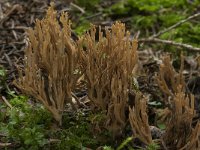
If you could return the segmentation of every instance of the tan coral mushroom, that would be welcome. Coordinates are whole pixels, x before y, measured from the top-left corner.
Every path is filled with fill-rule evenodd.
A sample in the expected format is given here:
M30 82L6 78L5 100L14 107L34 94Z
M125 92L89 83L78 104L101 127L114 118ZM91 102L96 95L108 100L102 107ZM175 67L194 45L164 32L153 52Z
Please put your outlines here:
M135 102L135 106L133 108L129 108L129 119L132 129L134 138L136 138L140 139L143 143L147 145L152 144L152 138L150 128L148 121L148 116L146 112L147 104L146 104L147 102L145 98L144 97L143 98L141 93L137 93L136 95Z
M61 123L62 114L66 102L72 104L72 98L71 91L75 82L76 82L76 77L73 73L77 64L76 63L76 52L75 43L71 39L71 29L67 14L63 13L60 18L61 26L57 18L57 12L53 9L52 5L48 10L45 18L41 20L36 20L35 28L28 31L29 40L29 44L25 51L25 60L24 77L21 71L19 78L15 81L15 85L21 89L26 93L31 95L43 103L46 108L51 112L56 120Z
M130 33L125 31L125 25L119 22L117 22L111 26L111 30L107 29L105 31L105 38L101 29L100 26L98 34L94 25L90 31L80 38L78 42L80 61L82 65L82 72L85 72L85 76L87 81L88 92L88 96L95 106L102 110L106 110L108 118L106 124L107 128L114 133L118 133L122 130L125 125L125 107L127 106L128 98L128 91L133 70L137 61L137 40L130 41ZM97 41L96 38L96 33L99 36Z

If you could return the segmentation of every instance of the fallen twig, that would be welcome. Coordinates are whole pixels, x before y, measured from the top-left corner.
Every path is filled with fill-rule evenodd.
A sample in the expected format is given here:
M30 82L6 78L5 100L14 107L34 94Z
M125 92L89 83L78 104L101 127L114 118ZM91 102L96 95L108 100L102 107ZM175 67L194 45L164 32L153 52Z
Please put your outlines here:
M79 98L72 92L71 91L72 96L75 100L78 105L78 106L82 106L87 107L83 102L80 102Z
M11 28L4 28L0 27L0 30L9 30L7 31L14 30L25 30L25 31L29 29L28 27L18 26Z
M85 17L85 19L89 19L102 15L102 12L99 12L97 13L87 17Z
M48 144L52 144L61 142L61 140L57 139L49 139L48 142Z
M0 147L3 148L10 146L12 143L0 143Z
M79 6L71 2L70 5L78 10L83 14L85 13L85 10Z
M194 47L191 45L187 44L179 43L169 40L163 40L156 37L158 37L164 33L165 33L175 28L188 21L199 16L200 16L200 13L197 13L193 15L188 17L189 18L184 19L169 27L147 38L143 38L138 40L138 42L144 42L148 43L146 42L160 43L176 46L183 48L185 48L191 51L196 52L200 52L200 48L196 47Z
M0 21L0 23L1 27L3 23L8 19L9 19L10 15L13 14L13 13L16 9L18 11L22 10L22 6L18 5L20 4L15 4L10 10Z
M3 95L2 98L2 99L8 107L12 108L12 106Z
M161 43L170 45L177 46L183 48L185 48L191 51L196 52L200 52L200 48L196 47L194 47L191 45L180 43L179 43L172 41L168 40L164 40L156 38L146 38L142 39L138 39L138 42L146 42Z
M154 38L158 37L164 33L165 33L175 28L188 21L199 16L200 16L200 13L197 13L193 15L188 17L189 18L184 19L169 27L161 31L156 34L153 35L149 38Z

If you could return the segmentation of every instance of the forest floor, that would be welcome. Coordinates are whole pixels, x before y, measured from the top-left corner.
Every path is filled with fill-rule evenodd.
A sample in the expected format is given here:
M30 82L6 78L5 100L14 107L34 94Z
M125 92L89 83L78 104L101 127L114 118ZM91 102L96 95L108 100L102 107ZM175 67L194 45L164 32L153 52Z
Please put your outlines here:
M66 110L63 116L63 123L60 128L52 118L51 114L36 100L25 95L13 85L13 81L18 78L18 66L23 68L24 50L27 46L27 30L34 27L36 19L42 19L45 15L49 4L49 0L1 0L0 3L0 149L59 149L63 150L68 149L102 149L107 150L118 149L147 149L151 150L162 149L177 149L178 142L170 142L166 140L164 134L168 128L166 122L159 118L169 105L170 98L166 101L166 96L158 85L156 77L159 73L160 66L163 62L163 58L167 55L171 58L171 63L174 68L176 75L180 74L184 76L185 88L185 94L194 94L195 100L195 104L194 109L196 113L191 122L182 131L184 135L176 135L178 139L191 134L186 134L188 131L192 133L199 119L200 81L199 71L200 59L199 55L200 49L200 23L200 12L198 11L200 7L200 1L175 0L172 2L165 0L156 1L154 0L142 0L138 1L130 0L110 0L106 1L100 0L57 0L55 3L55 9L60 15L63 11L68 13L72 23L72 27L73 31L72 38L76 40L79 35L81 35L89 29L91 23L97 26L109 27L116 21L121 21L131 33L131 38L137 38L139 45L138 49L139 63L139 70L136 74L135 79L137 90L141 91L147 98L147 111L152 137L154 142L147 146L138 139L134 140L131 137L130 125L128 126L123 136L118 139L113 139L112 135L105 129L101 128L102 111L97 114L91 113L88 107L83 107L75 111ZM84 90L75 92L77 97L85 99L87 92ZM181 55L185 55L182 59L184 66L180 70L181 64ZM200 141L197 137L196 141L200 147ZM185 143L188 140L186 136Z

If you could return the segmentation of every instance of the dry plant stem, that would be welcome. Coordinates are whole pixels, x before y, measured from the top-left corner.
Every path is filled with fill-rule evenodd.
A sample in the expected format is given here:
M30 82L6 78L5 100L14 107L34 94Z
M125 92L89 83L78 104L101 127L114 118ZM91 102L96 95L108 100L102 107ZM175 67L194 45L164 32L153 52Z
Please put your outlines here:
M171 45L187 49L193 52L200 52L200 48L196 47L194 47L191 45L187 44L179 43L172 41L168 40L164 40L156 38L145 38L147 39L143 38L145 39L139 39L138 42L144 42L148 43L146 42L150 43L154 42L155 43L159 43Z
M99 13L93 14L90 16L85 17L85 19L89 19L94 18L103 14L102 12L97 12Z
M3 95L2 97L3 102L4 101L6 105L12 109L12 106Z
M48 144L53 144L61 142L61 140L57 139L49 139L48 142Z
M197 13L193 15L188 17L189 18L184 19L169 27L161 31L156 34L151 36L149 39L152 39L153 37L153 39L158 37L163 34L177 27L186 22L199 16L200 16L200 13Z
M15 30L25 30L26 31L30 28L21 26L15 26L17 27L7 28L1 28L0 26L0 30L6 30L10 31Z
M85 10L79 6L71 2L70 5L78 10L83 14L85 13Z
M8 147L12 145L12 143L0 143L0 148L4 148Z

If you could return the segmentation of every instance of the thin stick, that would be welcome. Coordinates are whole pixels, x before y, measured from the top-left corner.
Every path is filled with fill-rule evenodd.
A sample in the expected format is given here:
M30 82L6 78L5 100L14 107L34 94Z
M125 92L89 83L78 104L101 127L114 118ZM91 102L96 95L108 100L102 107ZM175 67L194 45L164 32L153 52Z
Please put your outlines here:
M6 28L0 27L0 30L9 30L7 31L14 30L25 30L25 31L29 29L28 27L18 26L11 28Z
M61 140L57 139L49 139L48 142L50 144L52 144L61 142Z
M2 18L1 17L0 23L1 27L3 23L8 19L9 19L10 16L15 10L20 11L20 9L22 9L20 5L19 4L15 4L6 15Z
M84 103L80 102L79 98L72 92L71 91L72 97L74 97L75 100L79 106L83 106L86 107L86 105Z
M2 97L3 102L4 101L6 105L12 109L12 106L3 95Z
M151 36L150 38L154 38L158 37L164 33L165 33L175 28L188 21L199 16L200 16L200 13L197 13L193 15L188 17L189 18L184 19L169 27L161 31L156 34Z
M0 147L2 148L10 146L12 143L0 143Z
M87 17L85 17L85 19L89 19L102 15L102 12L98 12L100 13L97 13Z
M194 47L191 45L180 43L179 43L172 41L168 40L164 40L156 38L148 38L146 39L138 39L138 42L148 42L157 43L161 43L175 46L182 47L180 48L185 48L191 51L196 52L200 52L200 48L196 47Z
M82 13L84 14L85 12L85 10L79 6L71 2L70 5L78 10Z

